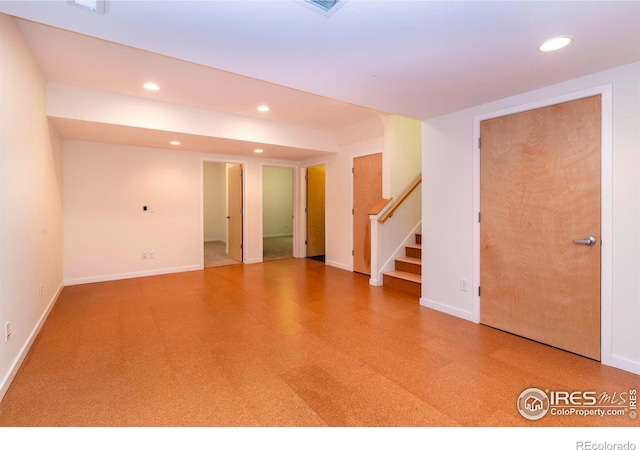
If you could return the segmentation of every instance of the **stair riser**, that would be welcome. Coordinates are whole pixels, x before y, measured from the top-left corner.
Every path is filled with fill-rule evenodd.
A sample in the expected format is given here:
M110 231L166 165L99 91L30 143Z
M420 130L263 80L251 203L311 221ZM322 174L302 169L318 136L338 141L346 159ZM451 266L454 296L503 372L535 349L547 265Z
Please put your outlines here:
M414 264L396 260L395 263L395 270L402 271L415 274L420 275L422 274L421 269L421 265L417 264Z
M409 281L387 276L383 276L383 284L388 287L396 289L401 290L417 297L421 296L421 284Z
M416 244L420 244L421 246L422 242L422 235L420 234L416 234L415 238L415 242Z
M411 257L417 258L421 259L421 249L420 249L408 247L405 248L406 256Z

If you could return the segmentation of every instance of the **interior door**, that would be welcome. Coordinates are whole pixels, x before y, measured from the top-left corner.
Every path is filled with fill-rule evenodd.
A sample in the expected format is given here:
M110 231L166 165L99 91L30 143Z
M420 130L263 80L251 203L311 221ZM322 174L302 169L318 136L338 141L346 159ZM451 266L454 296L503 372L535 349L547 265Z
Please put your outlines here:
M598 360L600 356L600 261L601 97L596 96L488 120L481 122L481 182L481 246L480 251L481 323Z
M325 166L322 165L307 168L306 184L307 200L306 204L307 218L307 257L316 257L325 255Z
M228 228L229 256L235 260L241 262L243 261L243 172L241 164L229 164L227 167L228 189Z
M354 271L367 275L371 274L371 228L369 216L369 211L382 197L382 153L354 158L353 171L353 243L353 257Z

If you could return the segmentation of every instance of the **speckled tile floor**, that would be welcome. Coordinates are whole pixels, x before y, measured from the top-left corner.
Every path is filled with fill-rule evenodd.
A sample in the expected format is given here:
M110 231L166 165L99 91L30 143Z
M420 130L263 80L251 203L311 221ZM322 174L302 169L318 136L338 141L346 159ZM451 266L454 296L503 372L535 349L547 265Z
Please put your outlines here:
M66 287L0 405L0 426L356 426L423 426L516 426L638 426L640 421L624 417L573 417L548 415L537 422L524 419L515 408L519 394L527 388L605 391L611 393L640 388L640 377L569 353L419 306L416 298L395 289L370 287L367 277L336 269L312 260L288 258L259 264L226 266L185 273Z

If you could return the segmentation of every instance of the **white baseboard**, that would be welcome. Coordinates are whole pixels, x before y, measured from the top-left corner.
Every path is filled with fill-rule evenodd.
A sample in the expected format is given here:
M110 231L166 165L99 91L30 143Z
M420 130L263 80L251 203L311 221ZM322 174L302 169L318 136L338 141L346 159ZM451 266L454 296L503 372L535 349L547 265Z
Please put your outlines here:
M326 265L330 266L344 270L349 271L353 271L351 266L333 261L329 260L326 260L325 263Z
M65 284L61 284L47 306L28 338L10 367L10 369L0 383L0 402L1 402L15 376L20 368L32 345L38 335L50 312L57 301L59 296Z
M636 361L632 361L622 357L612 355L611 360L611 366L625 371L640 375L640 363Z
M244 261L245 264L254 264L261 263L263 262L263 258L249 258Z
M436 302L425 298L420 298L420 305L426 307L460 318L466 320L473 321L473 316L472 312L453 307Z
M134 272L91 277L70 279L64 280L64 285L67 286L92 283L143 277L150 276L167 274L191 271L199 270L203 270L203 264L198 265L186 266L145 271Z

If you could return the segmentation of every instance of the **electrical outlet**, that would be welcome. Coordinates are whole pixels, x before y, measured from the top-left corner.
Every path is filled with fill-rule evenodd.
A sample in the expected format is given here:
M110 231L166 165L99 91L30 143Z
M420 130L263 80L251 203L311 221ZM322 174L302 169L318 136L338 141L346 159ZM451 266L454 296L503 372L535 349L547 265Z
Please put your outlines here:
M10 328L10 322L6 322L4 326L4 341L6 344L9 340L11 335Z
M148 252L148 259L154 259L154 252L152 251L150 252Z
M463 291L468 291L468 281L465 279L460 279L460 290Z

